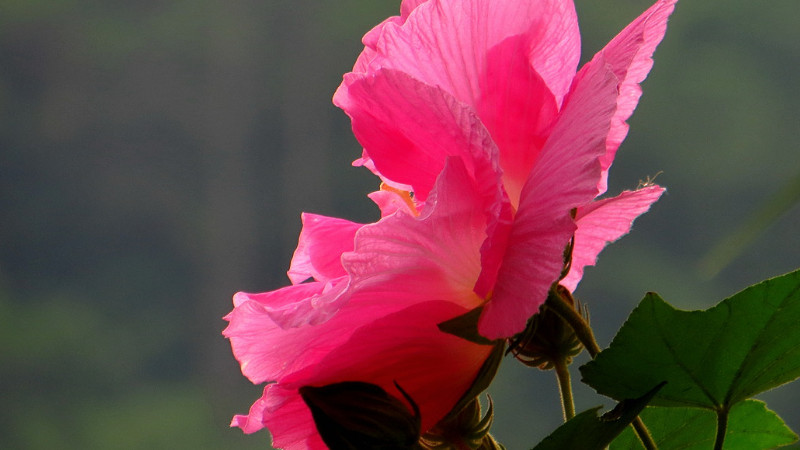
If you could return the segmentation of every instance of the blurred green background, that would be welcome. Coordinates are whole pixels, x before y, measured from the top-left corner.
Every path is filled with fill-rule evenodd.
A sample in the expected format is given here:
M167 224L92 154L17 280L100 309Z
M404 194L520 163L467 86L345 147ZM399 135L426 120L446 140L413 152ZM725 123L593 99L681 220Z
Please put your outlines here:
M399 0L195 0L191 1L5 0L0 9L0 445L1 449L269 449L268 433L247 436L227 426L233 413L245 413L262 390L242 377L221 332L235 290L266 291L288 283L285 277L304 210L369 222L378 216L365 195L378 186L368 171L348 165L361 154L345 115L331 104L330 97L360 50L360 36L399 7ZM800 3L796 1L683 0L677 8L612 173L610 192L615 193L657 173L669 192L637 223L633 233L604 252L597 268L589 269L576 295L590 306L600 345L605 345L648 289L683 308L703 308L757 281L800 266L800 209L776 207L784 213L767 227L715 276L701 269L701 260L721 241L746 224L800 175L800 75ZM553 374L527 369L508 359L491 391L496 405L495 435L511 449L528 448L559 424L560 412ZM651 3L641 0L578 0L586 59ZM795 431L800 431L799 388L790 386L764 396ZM578 410L611 402L578 388Z

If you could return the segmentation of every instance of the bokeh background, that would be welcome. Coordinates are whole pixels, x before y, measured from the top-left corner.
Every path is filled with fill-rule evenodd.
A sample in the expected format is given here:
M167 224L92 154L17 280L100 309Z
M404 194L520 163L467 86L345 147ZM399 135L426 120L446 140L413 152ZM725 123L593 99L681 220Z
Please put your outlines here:
M398 10L399 0L140 0L5 0L0 7L0 447L11 449L269 449L268 433L247 436L227 426L232 414L245 412L261 390L242 377L221 332L235 290L266 291L282 286L300 226L301 210L371 222L378 215L365 195L378 185L365 170L349 166L360 153L346 117L329 99L360 50L363 32ZM750 284L800 267L800 209L789 206L800 172L800 74L800 1L682 0L676 10L611 175L612 194L656 174L669 191L636 225L633 233L604 252L597 268L589 269L577 293L590 307L597 336L604 346L646 291L655 291L682 308L704 308ZM495 435L511 450L530 447L560 423L560 410L553 374L527 369L508 359L491 391L496 405ZM643 0L577 0L587 58L651 3ZM799 388L788 386L764 396L795 431L800 431ZM611 402L579 387L578 410ZM737 236L721 247L741 253L706 259L712 250L731 235ZM750 222L758 232L735 235Z

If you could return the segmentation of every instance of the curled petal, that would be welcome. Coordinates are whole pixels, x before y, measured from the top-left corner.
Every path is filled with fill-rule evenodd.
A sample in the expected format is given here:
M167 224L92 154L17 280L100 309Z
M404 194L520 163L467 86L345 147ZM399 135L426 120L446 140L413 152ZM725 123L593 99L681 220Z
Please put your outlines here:
M559 104L567 91L577 66L579 55L579 36L573 3L557 0L545 0L533 2L521 2L513 0L431 0L416 6L405 22L386 23L380 30L380 36L374 42L375 53L368 64L358 68L369 72L381 68L392 68L400 70L429 85L443 88L461 101L474 107L480 97L479 84L481 73L487 65L487 51L510 36L526 35L531 43L528 56L535 71L541 74Z
M482 199L475 183L459 158L450 158L426 205L423 215L417 218L399 211L375 224L365 226L357 233L355 250L343 256L343 262L352 279L350 289L364 294L368 291L381 298L394 298L404 303L437 299L445 299L472 309L480 304L472 289L480 269L480 247L486 236L486 215L482 207Z
M256 384L280 379L288 373L300 370L309 365L317 364L320 358L336 346L347 340L360 325L371 323L375 318L391 314L410 305L429 300L431 296L426 297L421 293L418 297L410 298L401 294L380 296L377 290L361 292L348 292L348 301L324 321L302 321L303 317L318 317L314 305L314 297L325 290L327 283L317 282L292 286L263 294L253 294L237 293L235 309L224 318L230 323L223 333L230 340L234 355L240 363L243 374ZM293 315L297 316L295 326L288 327L279 321ZM343 277L334 287L348 283Z
M598 194L604 193L607 188L608 171L613 161L617 149L626 136L629 128L626 122L636 107L642 92L639 84L646 78L653 64L652 54L665 35L668 18L673 11L677 0L659 0L612 39L598 54L609 64L620 81L617 109L608 135L606 154L601 158L602 176L598 184Z
M230 426L240 428L245 434L251 434L260 430L266 426L264 422L264 414L266 407L266 401L268 386L265 388L263 396L256 401L250 408L248 415L236 415L232 420Z
M374 75L348 73L340 90L346 89L349 95L336 98L337 104L351 117L353 131L377 171L384 177L394 182L413 186L414 193L421 201L425 200L442 169L448 156L460 156L470 172L474 172L473 155L481 154L484 159L497 158L497 150L488 132L471 110L442 89L423 84L404 73L392 70L379 70Z
M380 190L368 194L368 197L380 208L382 218L388 216L398 211L402 211L404 214L415 215L408 202L403 199L395 192L384 190Z
M345 272L340 260L342 253L352 250L355 233L363 225L346 220L307 213L303 213L302 218L303 227L299 239L298 246L294 254L288 275L294 285L313 277L316 281L326 281L343 276Z
M419 5L424 3L429 0L403 0L400 7L401 17L404 22L415 8L416 9Z
M658 200L665 189L659 186L651 186L634 191L626 191L615 197L594 202L578 209L575 220L578 226L575 236L570 272L560 283L572 291L576 288L583 274L584 268L595 264L598 255L606 245L619 239L630 231L633 221L640 215L646 212L654 202Z
M233 426L257 426L250 423L260 424L269 428L273 436L272 447L286 450L297 450L320 449L327 448L316 430L311 412L298 394L295 389L285 389L281 385L271 384L266 387L263 395L251 408L249 416L235 416Z
M291 286L272 292L261 294L237 293L235 297L235 309L224 318L230 323L222 333L230 340L234 356L240 362L242 373L255 384L278 379L287 371L313 362L313 357L306 351L309 346L320 346L324 349L335 343L337 339L347 339L346 333L328 336L321 332L325 329L306 326L285 327L283 321L290 321L292 325L307 322L306 318L314 316L312 304L313 298L323 292L328 283L317 282Z

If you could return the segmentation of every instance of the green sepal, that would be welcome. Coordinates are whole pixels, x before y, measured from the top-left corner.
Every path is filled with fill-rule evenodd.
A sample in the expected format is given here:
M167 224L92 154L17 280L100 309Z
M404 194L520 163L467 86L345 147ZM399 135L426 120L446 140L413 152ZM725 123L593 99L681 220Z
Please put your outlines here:
M325 444L331 449L356 450L371 448L386 450L402 450L421 449L419 442L421 422L418 408L411 398L396 384L396 386L414 408L413 415L403 402L376 385L363 382L342 382L319 387L305 386L299 389L299 393L311 411L317 429Z
M454 442L472 449L489 450L503 448L501 444L497 443L489 433L494 420L493 403L490 397L486 414L482 416L479 398L474 398L470 404L463 408L455 416L451 416L445 421L440 422L437 426L422 436L422 442L427 450L450 450L454 448Z
M503 448L489 434L493 419L493 405L490 397L487 414L482 418L479 399L479 394L488 388L496 374L505 352L505 342L501 341L496 344L478 372L471 386L462 396L447 415L421 438L427 447L433 450L450 449L452 440L459 442L469 442L472 447L478 449L484 449Z
M536 446L533 450L561 450L570 449L593 450L603 450L632 422L664 385L664 383L660 383L642 396L634 399L626 399L617 404L612 410L598 417L598 413L601 407L592 408L577 415L562 425Z
M478 322L483 309L483 305L462 315L438 324L438 328L443 332L451 334L477 344L484 345L494 345L502 340L491 340L479 334L478 329Z

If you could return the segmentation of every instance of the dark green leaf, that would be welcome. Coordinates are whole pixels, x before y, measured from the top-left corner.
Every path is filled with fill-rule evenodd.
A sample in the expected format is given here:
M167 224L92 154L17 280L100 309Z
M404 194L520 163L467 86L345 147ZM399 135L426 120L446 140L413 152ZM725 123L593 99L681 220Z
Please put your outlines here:
M718 410L800 377L800 270L750 287L706 311L680 311L669 305L656 294L648 294L627 320L609 347L580 369L584 381L600 393L617 399L630 397L661 381L668 381L667 385L653 400L653 406L694 406Z
M696 408L681 408L648 407L640 414L660 450L707 450L712 448L715 439L716 415L711 410ZM725 441L725 450L756 450L771 449L790 444L796 441L797 437L774 412L768 410L763 402L755 400L746 400L733 407L730 413ZM611 445L610 450L629 450L644 449L632 430L625 430Z
M629 425L664 385L660 384L639 398L621 401L614 409L598 417L599 407L582 412L571 419L561 426L536 446L533 450L568 450L572 449L591 450L603 450Z

